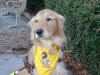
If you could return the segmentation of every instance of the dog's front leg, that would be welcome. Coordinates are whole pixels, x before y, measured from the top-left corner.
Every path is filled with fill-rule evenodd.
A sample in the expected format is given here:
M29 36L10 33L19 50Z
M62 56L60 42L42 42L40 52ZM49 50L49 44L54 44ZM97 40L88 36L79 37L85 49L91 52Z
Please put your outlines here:
M28 59L29 64L34 65L34 61L35 51L36 47L34 46L33 45L29 52Z

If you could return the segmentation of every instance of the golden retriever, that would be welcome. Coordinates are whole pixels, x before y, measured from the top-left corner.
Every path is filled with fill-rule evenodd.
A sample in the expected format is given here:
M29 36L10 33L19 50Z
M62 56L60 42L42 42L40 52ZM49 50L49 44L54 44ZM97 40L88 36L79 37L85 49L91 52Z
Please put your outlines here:
M61 49L66 41L66 37L65 37L64 33L63 29L64 31L64 26L65 18L57 13L49 9L43 9L45 10L41 10L38 14L37 12L37 15L33 17L29 23L31 30L31 39L34 44L29 52L28 61L30 64L33 64L35 52L34 51L34 47L39 46L42 48L50 48L55 45L56 45L60 48L59 49L60 54L59 52L59 58L62 59L62 56L63 54ZM58 61L58 62L55 69L51 74L52 75L71 75L71 74L70 70L66 69L65 66L64 62L62 61ZM33 71L33 75L39 75L39 74L36 68L34 68ZM25 74L25 73L24 71L24 75L31 75L29 74Z

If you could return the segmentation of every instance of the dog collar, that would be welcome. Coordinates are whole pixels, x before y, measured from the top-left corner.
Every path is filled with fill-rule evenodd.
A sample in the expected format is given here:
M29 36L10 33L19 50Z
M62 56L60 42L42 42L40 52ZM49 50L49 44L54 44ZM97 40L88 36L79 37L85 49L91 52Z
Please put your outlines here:
M57 64L59 57L59 50L58 46L54 46L51 48L42 48L38 46L36 47L35 58L34 56L35 61L35 65L39 73L39 75L50 75L51 73L52 72L53 72Z

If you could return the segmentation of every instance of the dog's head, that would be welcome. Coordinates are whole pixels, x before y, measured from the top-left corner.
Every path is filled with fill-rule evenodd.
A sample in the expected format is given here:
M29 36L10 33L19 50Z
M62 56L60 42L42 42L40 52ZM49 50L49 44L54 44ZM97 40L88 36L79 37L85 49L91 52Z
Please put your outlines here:
M51 10L47 9L43 9L45 10L41 10L38 14L37 12L37 15L33 17L31 21L29 23L31 30L31 39L35 42L33 43L38 43L42 42L43 43L41 44L45 44L43 42L49 41L52 41L53 44L55 44L54 41L56 40L57 43L60 43L58 41L62 40L65 41L66 40L63 29L64 29L64 25L65 19L63 16L59 15L55 12ZM59 40L56 39L60 38L59 39Z

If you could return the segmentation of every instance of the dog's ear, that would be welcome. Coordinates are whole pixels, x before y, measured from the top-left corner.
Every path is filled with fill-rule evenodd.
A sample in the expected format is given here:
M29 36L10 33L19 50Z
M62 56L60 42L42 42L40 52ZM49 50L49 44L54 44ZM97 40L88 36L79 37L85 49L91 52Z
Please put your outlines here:
M58 24L59 32L62 33L64 32L64 28L65 18L63 16L59 15L58 16Z
M33 19L31 19L28 23L28 25L31 29L33 24L34 25L33 23Z
M34 38L34 31L32 30L34 23L33 24L33 19L31 19L28 23L29 28L30 26L31 34L30 33L31 37L30 39L33 40Z
M66 38L64 32L64 28L65 18L63 16L59 15L58 16L58 26L60 35L62 36L63 42L66 42Z

